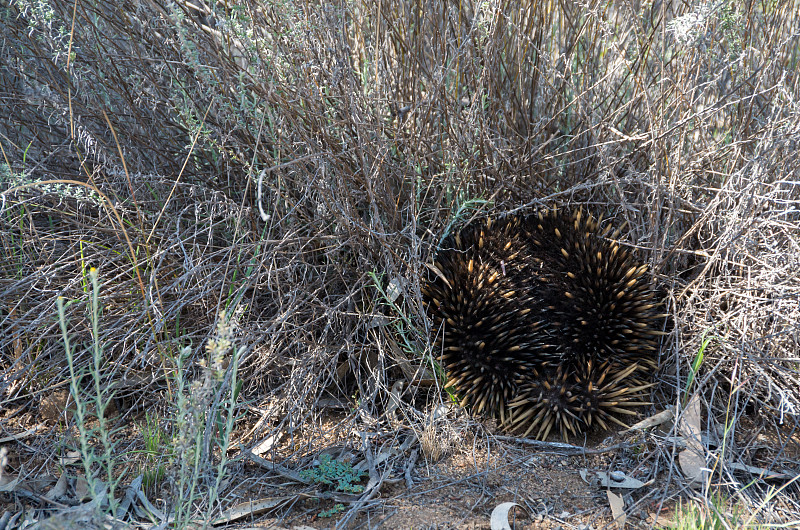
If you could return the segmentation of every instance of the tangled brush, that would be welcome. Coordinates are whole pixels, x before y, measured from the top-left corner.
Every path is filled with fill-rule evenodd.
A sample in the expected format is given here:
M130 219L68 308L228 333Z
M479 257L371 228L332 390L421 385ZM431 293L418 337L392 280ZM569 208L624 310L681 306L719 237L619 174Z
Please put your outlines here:
M450 386L461 397L461 405L497 417L505 428L544 439L555 429L565 438L596 426L607 429L609 422L625 425L617 416L636 415L636 408L647 403L645 393L657 364L656 351L662 312L654 295L647 268L615 241L620 232L609 235L610 227L601 230L599 222L577 210L571 214L553 208L530 216L513 216L476 222L444 240L421 291L429 314L440 331L436 346Z

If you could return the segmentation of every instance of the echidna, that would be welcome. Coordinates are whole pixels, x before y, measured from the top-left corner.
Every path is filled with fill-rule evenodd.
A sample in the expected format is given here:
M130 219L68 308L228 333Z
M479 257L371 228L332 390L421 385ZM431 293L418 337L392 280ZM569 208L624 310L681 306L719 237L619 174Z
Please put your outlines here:
M655 353L661 314L646 268L616 242L617 232L609 236L610 228L600 229L600 222L578 210L570 214L554 208L528 216L513 215L494 220L486 219L471 224L443 241L422 290L428 312L440 331L436 346L450 386L460 395L462 405L495 416L508 429L544 439L554 430L566 438L597 425L606 429L609 422L622 423L616 416L636 414L635 407L647 404L644 392L657 363Z

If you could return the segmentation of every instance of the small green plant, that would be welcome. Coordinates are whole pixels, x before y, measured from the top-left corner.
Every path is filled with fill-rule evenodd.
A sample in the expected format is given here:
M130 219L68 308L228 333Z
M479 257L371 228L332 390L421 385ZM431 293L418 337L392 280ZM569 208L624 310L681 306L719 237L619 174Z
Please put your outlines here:
M675 509L674 522L661 528L675 530L708 530L720 528L724 528L717 525L718 521L711 520L707 511L693 502L688 502L690 503L677 505Z
M157 417L147 412L145 418L145 423L140 426L140 430L144 441L145 446L144 450L145 460L141 467L141 472L143 476L143 485L146 490L153 490L165 479L166 469L161 456L170 456L172 452L169 435L160 425Z
M732 1L721 4L719 19L721 27L723 39L727 44L726 48L728 60L733 60L742 52L743 44L743 34L744 30L743 15L737 8L737 4Z
M692 363L685 387L684 394L683 404L684 408L689 401L691 388L703 362L705 351L714 337L709 337L706 332L701 340L701 344L697 354Z
M199 501L205 500L209 507L215 508L229 461L227 451L235 421L239 391L241 387L238 377L240 352L233 342L236 325L236 311L232 316L221 310L214 336L209 339L205 348L208 358L200 363L203 369L199 378L189 382L187 364L192 352L190 347L185 348L175 356L174 380L176 392L175 424L173 434L175 449L171 459L175 498L174 502L175 526L181 528L192 524Z
M740 507L733 506L720 494L715 494L708 501L700 503L695 501L678 504L675 509L674 521L660 528L675 530L726 530L732 528L760 528L760 526L745 525L742 520Z
M338 503L331 508L332 509L322 511L317 515L321 518L328 518L333 516L344 511L345 507L342 503Z
M454 227L460 223L471 214L482 209L491 207L492 202L481 198L474 198L472 199L467 199L460 203L454 214L452 214L451 218L446 228L443 232L438 243L440 245L448 235L452 232Z
M75 404L75 417L79 438L81 458L84 470L84 477L88 485L97 510L102 511L107 507L113 515L118 504L114 493L117 485L124 475L115 472L115 444L113 440L114 431L105 412L113 397L103 377L103 348L99 340L99 325L100 315L98 270L93 267L88 271L91 284L89 315L91 325L91 359L88 367L79 368L74 349L70 344L64 300L62 296L57 299L58 318L61 329L70 377L70 392ZM83 387L88 378L90 388L87 392ZM90 425L93 416L96 422Z
M333 486L336 482L336 490L347 493L362 493L365 487L354 483L361 481L366 472L354 469L351 464L334 459L329 454L322 454L319 459L319 464L311 469L305 470L300 473L303 478L314 481L312 482Z

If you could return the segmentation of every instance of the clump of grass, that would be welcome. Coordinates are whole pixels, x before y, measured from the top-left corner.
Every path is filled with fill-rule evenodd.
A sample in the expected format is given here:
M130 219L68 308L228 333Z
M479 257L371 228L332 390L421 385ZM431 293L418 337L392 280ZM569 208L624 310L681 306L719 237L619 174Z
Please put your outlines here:
M341 503L337 503L331 509L321 511L318 515L321 518L328 518L338 514L345 511L346 507Z
M161 423L158 416L147 411L145 415L145 422L139 427L144 443L144 462L138 466L143 477L143 486L146 492L155 493L166 476L166 469L165 460L171 458L174 450L171 437L167 431L161 427Z
M750 528L755 529L762 528L762 525L743 526L744 520L740 510L736 506L729 508L728 503L722 496L716 495L708 502L689 501L676 505L673 522L660 528L675 530L727 530L735 528Z

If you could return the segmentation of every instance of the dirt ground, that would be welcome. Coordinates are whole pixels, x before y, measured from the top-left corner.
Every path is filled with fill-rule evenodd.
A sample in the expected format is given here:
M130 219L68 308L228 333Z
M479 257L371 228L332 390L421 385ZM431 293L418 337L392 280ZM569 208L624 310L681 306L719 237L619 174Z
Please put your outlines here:
M336 501L307 497L280 516L260 521L259 525L274 525L278 528L329 528L333 527L402 529L415 528L490 528L491 512L500 504L510 502L520 505L510 511L508 519L512 528L522 529L593 528L614 528L607 492L597 482L596 471L618 471L636 479L648 473L647 461L637 462L637 445L618 433L600 434L586 440L586 448L595 454L571 454L554 443L550 449L521 444L495 431L491 422L473 423L467 431L452 432L449 425L436 432L436 445L432 449L423 432L420 445L422 449L410 474L412 483L410 488L407 479L408 456L398 456L379 490L355 517L347 518L347 511L330 518L318 516L321 512L332 507ZM674 515L675 501L662 502L653 495L657 490L652 482L636 491L617 490L625 500L627 528L646 528L666 524ZM258 498L275 497L274 481L267 481L261 486L250 490L248 494ZM380 453L393 443L401 447L403 439L382 441L384 449L375 449ZM342 459L348 459L348 451L342 451Z
M603 472L646 482L632 489L612 488L624 503L626 528L658 528L667 526L676 516L677 488L665 488L673 477L669 469L654 469L652 438L616 432L595 434L582 442L583 454L558 442L526 443L497 431L491 421L478 422L462 417L441 422L422 433L400 428L395 432L361 433L362 445L358 447L358 433L348 430L344 416L330 415L312 432L286 436L273 445L269 454L244 456L232 449L228 477L223 484L219 511L227 521L217 520L217 527L298 529L307 528L489 528L493 509L504 503L517 503L507 516L512 529L586 529L615 528L608 489L599 483ZM80 512L82 471L79 457L68 448L75 444L74 434L29 412L4 411L0 444L5 450L6 470L0 479L0 520L22 514L30 521L49 521L53 528L97 528L104 524ZM379 484L366 499L311 482L298 471L313 467L322 453L364 469L360 484L369 487L368 461ZM118 447L126 456L136 455L140 424L134 421L118 434ZM167 484L144 493L157 509L166 509ZM129 490L134 476L142 469L131 462L119 485L120 496ZM119 520L137 527L143 513L132 509ZM60 522L81 514L80 525Z
M501 453L489 455L486 450L451 455L431 464L421 462L414 472L414 486L408 489L404 482L382 487L374 503L374 508L354 519L350 527L395 529L420 528L489 528L492 510L501 503L514 502L521 506L511 512L509 520L513 528L550 529L563 528L603 528L610 524L612 518L607 495L602 488L590 485L581 478L581 470L613 467L613 457L609 455L567 456L535 450L507 447ZM637 505L628 509L627 528L651 527L656 522L656 513L662 513L657 522L664 525L674 512L674 502L663 505L639 493ZM296 507L282 522L276 519L270 522L284 528L303 526L325 528L335 526L338 521L319 517L316 512L331 504L310 500Z

